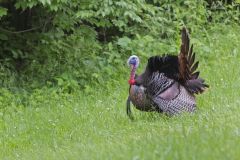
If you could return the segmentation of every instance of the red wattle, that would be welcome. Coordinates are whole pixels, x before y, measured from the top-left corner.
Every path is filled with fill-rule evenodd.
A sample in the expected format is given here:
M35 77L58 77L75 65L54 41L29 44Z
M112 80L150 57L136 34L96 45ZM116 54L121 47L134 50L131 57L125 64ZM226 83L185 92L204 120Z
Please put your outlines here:
M135 79L131 79L127 82L131 85L134 85L135 83Z

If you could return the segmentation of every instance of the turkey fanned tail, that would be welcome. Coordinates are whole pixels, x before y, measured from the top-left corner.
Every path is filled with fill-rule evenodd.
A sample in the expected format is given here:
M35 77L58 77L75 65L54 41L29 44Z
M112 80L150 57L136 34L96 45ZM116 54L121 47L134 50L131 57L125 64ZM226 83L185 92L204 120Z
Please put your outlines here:
M179 76L180 82L182 82L185 87L190 93L197 94L204 92L209 86L206 84L205 84L203 79L199 78L199 74L201 73L196 71L198 67L199 61L195 62L195 53L193 53L193 46L192 44L190 48L190 40L188 32L186 28L184 27L182 30L182 42L179 57L178 55L179 69Z
M184 86L190 93L197 94L204 92L209 86L205 84L203 79L199 78L199 76L200 72L198 71L197 70L199 62L195 62L195 53L193 53L193 45L190 46L190 42L189 35L185 27L182 30L182 42L179 55L177 56L173 55L155 56L149 58L146 70L146 72L150 72L146 75L151 75L155 72L165 73L164 74L165 76L171 79L175 80Z

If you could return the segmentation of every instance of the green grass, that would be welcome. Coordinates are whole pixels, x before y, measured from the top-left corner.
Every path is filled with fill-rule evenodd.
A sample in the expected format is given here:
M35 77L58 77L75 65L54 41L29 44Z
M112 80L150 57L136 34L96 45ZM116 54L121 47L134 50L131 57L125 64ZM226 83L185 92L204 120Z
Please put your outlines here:
M207 80L211 87L206 93L197 97L198 111L192 115L188 114L170 118L157 113L145 113L134 110L135 121L130 121L126 115L125 110L125 102L128 90L127 80L128 76L120 78L119 82L112 86L109 90L101 89L97 89L95 93L90 95L81 93L67 94L58 94L55 90L45 89L37 90L30 95L24 92L14 95L5 90L1 91L0 101L2 105L0 111L0 159L103 159L181 159L185 160L190 159L226 159L237 160L240 156L240 120L239 116L240 112L240 82L240 72L239 68L240 60L240 31L239 27L227 26L210 27L208 36L199 36L198 33L193 33L192 38L197 54L197 58L200 62L201 76Z

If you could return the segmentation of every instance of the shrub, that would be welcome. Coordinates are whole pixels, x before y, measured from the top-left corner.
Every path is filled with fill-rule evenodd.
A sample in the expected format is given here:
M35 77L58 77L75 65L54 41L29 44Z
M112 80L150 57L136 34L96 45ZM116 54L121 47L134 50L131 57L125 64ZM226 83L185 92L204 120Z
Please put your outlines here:
M104 85L111 84L112 81L117 81L120 73L125 73L125 64L127 57L131 54L137 54L142 57L146 58L153 54L172 53L176 53L180 42L175 40L179 38L179 30L184 24L192 31L203 30L213 23L239 23L239 6L236 2L207 1L181 0L177 1L169 0L160 1L154 0L123 0L119 1L107 0L93 0L89 1L81 0L19 0L7 1L5 0L0 2L2 6L0 9L0 50L1 54L0 58L1 64L0 73L4 79L1 82L2 86L8 87L13 85L20 86L31 89L41 87L45 85L60 88L67 92L71 92L78 87L87 89L92 85Z

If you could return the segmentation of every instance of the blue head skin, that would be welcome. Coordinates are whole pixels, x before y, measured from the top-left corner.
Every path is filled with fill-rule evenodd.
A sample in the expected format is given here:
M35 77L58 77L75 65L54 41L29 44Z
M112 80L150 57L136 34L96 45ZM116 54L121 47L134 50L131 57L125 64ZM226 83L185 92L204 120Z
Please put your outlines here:
M131 71L130 78L128 82L130 85L134 85L135 83L135 78L134 80L135 76L135 73L137 68L139 64L139 58L137 56L133 55L129 57L128 62L127 62L130 67L131 65Z
M133 66L137 68L139 64L139 58L135 55L131 55L133 56L130 56L128 60L128 64L129 66Z

